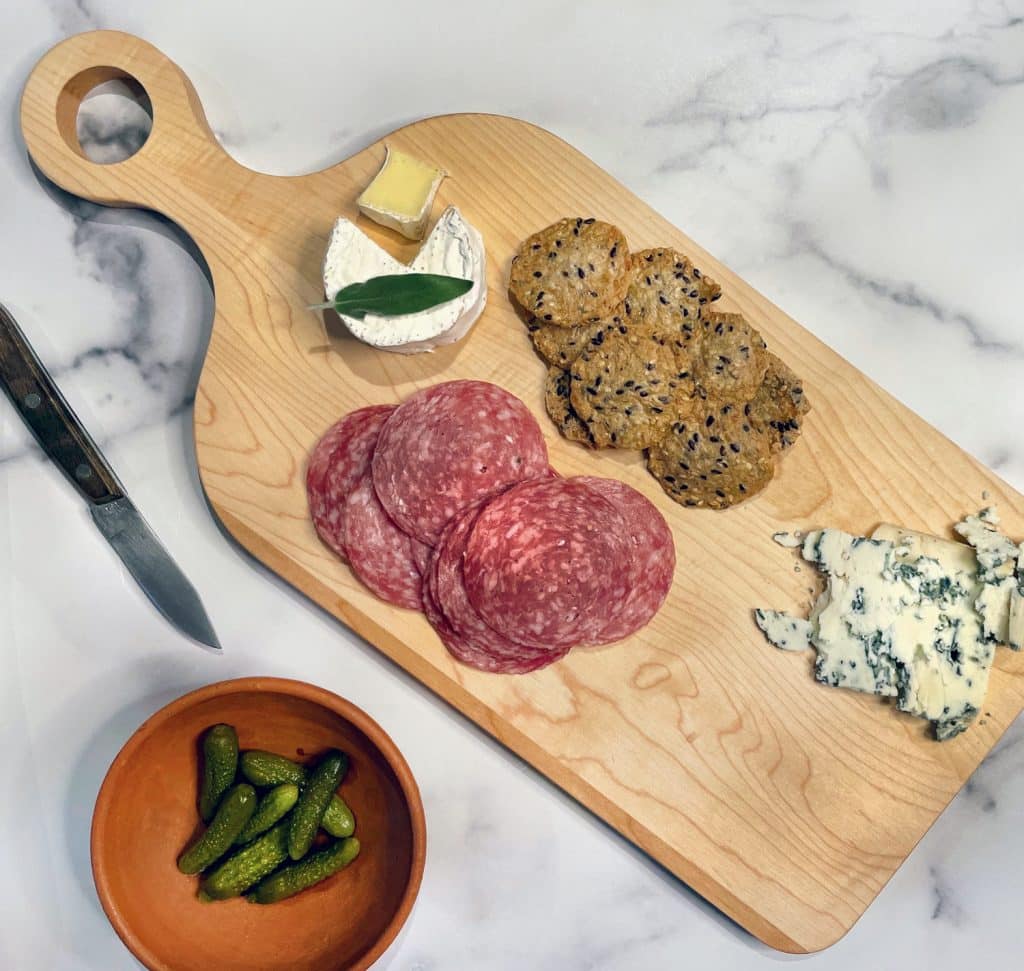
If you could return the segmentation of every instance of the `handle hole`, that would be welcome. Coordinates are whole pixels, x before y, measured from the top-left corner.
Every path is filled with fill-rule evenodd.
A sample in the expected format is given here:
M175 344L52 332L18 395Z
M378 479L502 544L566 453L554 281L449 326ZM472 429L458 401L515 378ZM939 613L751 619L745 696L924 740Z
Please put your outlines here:
M151 133L153 121L152 103L145 89L139 81L119 68L99 67L84 71L67 83L58 100L58 127L71 148L80 155L98 164L115 164L129 159L143 147Z

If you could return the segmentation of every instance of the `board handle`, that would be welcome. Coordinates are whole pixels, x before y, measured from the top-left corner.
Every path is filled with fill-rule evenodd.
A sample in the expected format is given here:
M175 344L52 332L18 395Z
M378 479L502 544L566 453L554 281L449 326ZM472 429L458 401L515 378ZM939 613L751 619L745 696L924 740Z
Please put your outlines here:
M207 121L197 95L186 75L158 49L131 34L105 30L78 34L58 44L42 57L30 74L22 94L20 118L23 136L32 160L48 179L72 194L103 205L151 208L169 215L187 174L194 181L197 169L207 164L237 166L220 146ZM77 137L77 116L82 100L99 84L118 79L144 91L152 109L152 128L145 142L134 155L107 165L87 158Z

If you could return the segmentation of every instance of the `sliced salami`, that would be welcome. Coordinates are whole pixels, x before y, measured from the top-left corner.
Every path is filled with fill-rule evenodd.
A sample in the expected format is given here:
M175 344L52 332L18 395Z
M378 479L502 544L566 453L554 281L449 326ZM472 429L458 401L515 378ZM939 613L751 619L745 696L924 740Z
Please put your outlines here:
M350 413L332 426L321 438L315 447L308 464L306 480L307 496L313 523L324 542L342 558L348 559L343 541L345 500L369 469L370 460L381 428L388 416L395 410L395 406L383 405L362 408Z
M434 551L433 547L423 543L409 536L412 557L422 578L426 577L430 566Z
M610 615L606 625L596 636L592 643L608 643L628 637L646 625L659 610L671 587L676 561L673 536L662 514L645 496L625 483L615 479L592 477L580 477L588 486L615 506L622 515L633 559L626 589L619 610Z
M365 475L345 502L342 539L344 548L348 551L352 569L361 581L380 598L395 605L412 609L420 609L422 596L421 575L414 558L410 538L393 523L376 496L370 475Z
M417 392L400 405L383 426L372 462L373 483L383 506L397 525L423 543L435 545L445 525L479 498L491 495L515 483L548 474L547 450L538 424L521 400L493 384L479 381L452 381Z
M633 561L621 515L613 504L580 479L543 479L517 485L488 503L477 518L466 545L462 571L469 600L488 625L511 640L543 648L561 648L592 642L600 637L608 620L608 610L624 597L623 572L632 571Z
M481 652L487 656L492 666L500 664L500 669L508 673L533 671L550 663L565 654L565 649L550 649L533 647L511 640L493 629L483 620L470 602L465 587L463 573L463 559L467 542L483 503L478 503L462 514L446 528L433 563L430 581L432 594L450 626L454 638L473 654Z

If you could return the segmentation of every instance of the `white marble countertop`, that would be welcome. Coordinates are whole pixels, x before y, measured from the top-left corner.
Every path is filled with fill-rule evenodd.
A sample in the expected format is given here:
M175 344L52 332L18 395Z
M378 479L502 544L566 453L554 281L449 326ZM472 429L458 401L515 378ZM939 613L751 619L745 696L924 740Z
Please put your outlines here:
M227 651L216 658L183 641L152 609L95 532L84 506L33 446L7 404L0 401L0 716L7 796L0 804L0 966L13 969L107 969L136 967L99 910L89 870L88 832L93 801L110 759L143 718L182 692L215 680L258 673L301 677L339 691L375 715L405 752L422 788L430 825L426 877L413 919L383 964L399 969L537 969L760 968L791 959L761 945L359 640L253 562L221 534L204 506L191 451L191 398L212 314L211 291L180 233L150 215L83 205L36 179L18 133L15 104L25 76L44 50L70 32L112 26L145 36L178 62L195 82L214 129L242 163L278 174L304 172L332 163L406 121L448 111L479 110L521 116L552 129L586 152L808 327L1018 488L1023 488L1024 246L1024 2L945 0L929 4L778 0L770 16L746 0L610 3L522 0L493 15L477 4L359 4L330 0L162 3L110 0L40 0L0 8L0 297L15 313L151 523L202 592ZM848 936L826 952L801 959L817 969L1009 967L1019 962L1020 873L1024 867L1024 726L1019 721ZM92 141L111 142L97 121Z

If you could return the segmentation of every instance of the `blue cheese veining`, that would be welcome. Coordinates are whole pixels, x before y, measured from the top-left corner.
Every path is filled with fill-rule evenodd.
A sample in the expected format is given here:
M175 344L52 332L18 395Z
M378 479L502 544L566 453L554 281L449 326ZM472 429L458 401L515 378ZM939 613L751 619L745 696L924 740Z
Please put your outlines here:
M881 526L872 538L854 536L833 528L807 533L801 554L824 574L828 584L806 620L769 610L755 610L755 619L770 642L786 650L816 649L815 677L825 684L897 699L899 709L932 722L937 739L950 739L968 727L982 709L995 649L977 603L986 589L985 568L971 547L892 526Z
M975 516L968 516L953 528L974 548L977 557L978 579L981 586L975 604L982 617L986 637L998 643L1005 643L1019 651L1021 647L1019 622L1015 624L1015 637L1010 636L1011 601L1019 599L1018 559L1021 555L1021 549L998 530L999 519L995 510L989 507L982 510Z

